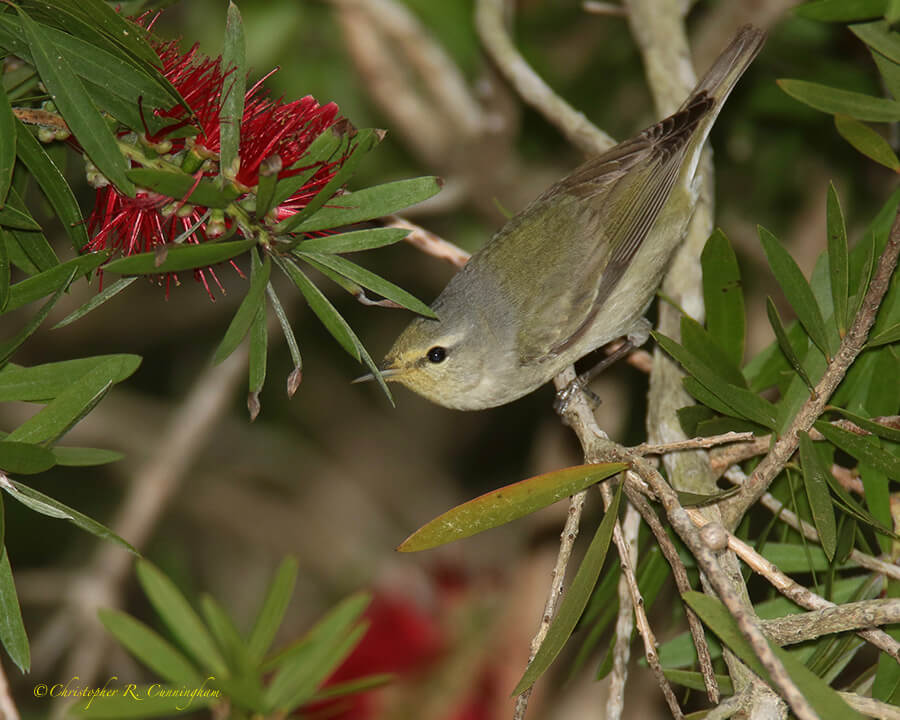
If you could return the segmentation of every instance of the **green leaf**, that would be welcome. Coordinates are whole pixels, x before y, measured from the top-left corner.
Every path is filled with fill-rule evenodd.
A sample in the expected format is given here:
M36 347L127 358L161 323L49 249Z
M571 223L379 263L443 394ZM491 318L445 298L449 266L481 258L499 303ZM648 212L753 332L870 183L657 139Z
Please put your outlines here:
M0 486L16 500L34 511L49 517L67 520L77 527L99 538L115 542L133 554L138 555L137 551L129 543L101 524L89 517L58 501L40 492L11 479L7 479Z
M834 558L837 542L837 529L834 511L826 475L830 474L830 470L822 466L822 462L808 434L800 431L798 437L804 484L812 515L822 547L830 562Z
M208 670L217 675L224 676L227 671L225 663L203 623L177 588L174 583L157 568L146 560L139 560L136 566L136 571L140 584L157 613L181 645L200 665L202 670Z
M239 191L231 185L219 189L212 180L203 178L199 179L185 172L173 170L161 170L150 168L133 168L126 171L128 178L141 188L145 188L166 196L206 208L224 209L239 196Z
M900 63L900 35L891 31L889 24L884 19L871 22L854 24L848 27L858 38L871 48L896 63Z
M235 179L239 168L239 159L238 150L240 138L240 129L244 106L247 70L244 32L241 15L237 5L230 1L228 5L221 67L228 73L219 116L220 124L220 175L223 181Z
M128 614L118 610L102 608L97 611L101 622L120 644L149 669L162 678L176 684L198 684L202 679L196 667L166 640L153 630Z
M369 691L388 684L394 680L396 676L392 674L383 673L370 675L358 679L330 684L315 693L311 701L315 703L335 698L342 698Z
M368 229L309 238L303 240L297 248L300 251L312 253L343 253L361 251L382 247L393 244L401 240L409 234L409 230L400 228L372 228Z
M688 372L718 399L721 403L739 416L750 420L771 429L776 426L775 407L765 399L747 389L734 385L726 381L693 354L669 338L655 332L653 336L663 349L679 362Z
M682 315L680 325L682 345L689 351L728 382L740 387L746 387L746 381L733 359L733 355L725 350L703 326L687 315Z
M884 16L887 5L887 0L814 0L794 8L794 13L798 16L813 20L828 22L847 22Z
M281 624L294 590L298 569L298 563L296 558L291 555L282 560L268 588L265 599L258 613L247 643L248 651L254 662L260 662L269 649Z
M487 493L447 511L422 527L406 539L397 549L402 552L414 552L428 549L480 533L486 530L506 524L583 490L626 469L627 465L620 463L602 463L575 466L532 477Z
M706 688L704 677L700 672L685 671L673 669L664 669L663 673L668 680L673 683L691 689L706 693ZM715 679L720 691L724 695L732 695L734 691L732 682L730 676L716 674Z
M622 485L620 483L615 496L598 528L572 583L564 595L556 616L549 628L543 643L511 695L518 695L531 686L547 669L560 652L573 631L585 607L602 569L617 520Z
M871 466L896 481L900 481L900 458L888 452L871 442L871 438L860 436L823 421L817 421L814 426L829 441L861 462Z
M60 54L55 45L42 26L32 20L26 13L19 11L23 32L27 40L35 67L59 110L73 134L97 168L122 192L133 197L135 188L125 174L126 162L118 147L116 139L106 122L88 97L85 88L65 57Z
M73 279L76 273L72 271L64 283L40 309L40 310L31 317L26 325L17 333L9 339L0 343L0 367L2 367L23 343L38 329Z
M201 599L201 608L208 627L212 633L220 649L224 655L232 677L249 675L254 671L248 654L241 637L232 620L224 609L210 595L204 595ZM257 682L257 696L261 692Z
M236 241L172 246L167 248L165 259L159 264L159 258L155 252L143 253L113 260L103 270L125 275L158 274L201 268L229 260L242 254L258 243L255 239Z
M883 83L885 87L895 99L900 98L900 66L874 50L870 50L870 54L875 62L882 77Z
M6 310L9 300L10 290L11 268L6 239L9 235L8 233L0 232L0 315Z
M320 685L359 641L366 627L358 622L370 600L367 594L358 594L347 598L320 620L298 644L281 653L267 665L279 668L265 692L265 705L272 710L291 710L297 705L310 699Z
M790 364L811 391L813 391L813 384L807 374L794 350L791 344L777 309L771 297L767 296L766 308L769 321L775 333L776 339L781 350Z
M56 213L76 252L80 252L89 242L85 222L71 188L61 172L26 126L17 120L16 125L16 149L18 157L33 176Z
M6 440L36 443L46 443L54 441L65 433L89 412L99 401L119 378L130 376L140 364L142 358L132 355L120 355L107 357L60 393L42 409L9 434Z
M298 231L298 227L315 214L332 198L339 188L346 183L366 154L370 151L379 143L383 136L380 132L370 129L364 129L348 140L350 147L336 173L302 210L278 224L274 229L276 233L285 234Z
M717 343L730 357L734 365L739 367L743 360L745 336L745 312L741 278L736 256L726 236L720 229L716 229L709 237L701 255L702 277L707 330Z
M0 371L0 402L15 401L44 402L56 397L92 369L102 363L112 360L118 360L118 372L109 378L116 384L132 374L141 360L140 356L124 355L103 355L43 364L29 367L18 366L10 363Z
M302 371L302 360L297 342L288 318L278 297L270 281L267 287L267 295L281 327L294 364L295 372Z
M109 285L59 322L54 325L51 329L60 329L83 317L90 312L106 302L137 280L137 276L120 279Z
M0 554L0 641L15 664L24 673L30 672L30 650L27 636L22 619L18 598L10 565L8 553L4 545Z
M900 120L900 102L892 100L840 89L816 83L792 79L781 79L776 82L788 95L818 110L831 114L845 114L858 120L876 122L895 122Z
M699 592L691 591L682 594L685 601L700 617L745 664L772 687L772 682L765 668L757 657L752 647L740 632L736 622L726 608L719 600ZM861 716L846 705L838 693L825 682L814 674L790 654L770 642L769 646L782 663L791 679L819 716L831 720L861 720Z
M13 229L29 231L37 231L41 230L41 226L28 214L7 205L7 206L0 208L0 225Z
M437 319L436 315L429 307L406 291L390 282L340 256L299 251L295 251L296 255L317 267L321 265L396 303L425 317Z
M102 449L78 447L53 447L52 452L57 464L63 466L78 467L102 465L118 461L124 458L123 453Z
M5 203L12 179L12 174L16 156L16 122L8 96L4 88L0 85L0 208Z
M261 263L255 248L251 252L252 262L251 277L248 291L237 310L222 340L217 348L213 358L213 363L218 364L228 357L240 345L250 328L258 312L264 309L264 293L269 280L271 269L271 261L268 254Z
M266 378L267 344L267 330L265 306L261 305L258 309L250 330L249 377L249 392L255 399L255 404L258 409L258 395L262 389Z
M813 341L827 357L832 357L838 348L831 348L822 315L808 282L794 260L774 235L759 225L759 237L773 273L787 299L807 333Z
M34 474L42 472L54 466L56 462L54 455L50 450L34 444L10 441L0 441L0 469L7 473L14 474Z
M899 323L886 328L870 337L867 342L867 347L871 348L894 343L900 341L900 323Z
M835 126L840 135L852 146L864 155L878 163L896 172L900 172L900 161L890 145L880 134L861 122L847 115L837 113L834 117Z
M848 248L846 228L843 214L838 196L833 183L829 183L827 202L828 261L830 277L830 283L834 309L834 316L840 338L844 337L848 323L849 266L848 261Z
M422 177L389 183L342 195L330 206L323 208L303 222L291 227L293 232L307 232L347 225L388 215L432 197L440 190L442 183L438 177Z
M301 172L281 179L277 182L274 196L272 201L273 207L281 204L306 184L324 165L334 162L334 157L338 154L343 143L345 128L341 125L332 125L317 136L310 144L301 158L288 169Z
M6 310L11 311L67 287L70 282L70 277L77 278L88 274L103 263L110 256L107 251L96 253L91 253L78 257L32 276L11 286Z

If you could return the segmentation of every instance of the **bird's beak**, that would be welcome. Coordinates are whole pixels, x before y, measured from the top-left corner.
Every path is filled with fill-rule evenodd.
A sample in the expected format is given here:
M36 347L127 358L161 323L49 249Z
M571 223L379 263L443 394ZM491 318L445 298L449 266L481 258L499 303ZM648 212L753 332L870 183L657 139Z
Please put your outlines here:
M390 382L392 379L401 374L401 370L397 368L391 367L386 363L382 363L379 370L384 380ZM354 379L351 383L352 384L374 381L375 377L371 372Z

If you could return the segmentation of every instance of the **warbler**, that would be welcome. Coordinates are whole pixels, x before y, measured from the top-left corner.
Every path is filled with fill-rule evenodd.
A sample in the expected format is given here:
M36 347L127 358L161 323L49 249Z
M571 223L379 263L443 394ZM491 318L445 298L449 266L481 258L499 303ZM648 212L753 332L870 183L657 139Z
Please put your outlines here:
M507 223L455 275L431 306L438 319L414 318L393 344L380 368L385 380L400 383L439 405L462 410L479 410L508 403L538 388L576 360L609 341L627 334L636 345L647 340L649 325L643 317L693 214L698 191L696 170L706 138L729 93L761 49L766 33L747 25L740 29L681 107L674 114L588 161L550 187Z

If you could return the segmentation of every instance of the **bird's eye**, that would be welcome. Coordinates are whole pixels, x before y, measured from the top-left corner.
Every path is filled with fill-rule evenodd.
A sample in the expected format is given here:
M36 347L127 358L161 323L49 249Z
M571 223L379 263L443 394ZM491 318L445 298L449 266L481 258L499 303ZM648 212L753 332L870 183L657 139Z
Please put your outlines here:
M434 364L438 364L444 361L447 356L447 352L446 348L439 346L435 346L428 350L426 357L428 361Z

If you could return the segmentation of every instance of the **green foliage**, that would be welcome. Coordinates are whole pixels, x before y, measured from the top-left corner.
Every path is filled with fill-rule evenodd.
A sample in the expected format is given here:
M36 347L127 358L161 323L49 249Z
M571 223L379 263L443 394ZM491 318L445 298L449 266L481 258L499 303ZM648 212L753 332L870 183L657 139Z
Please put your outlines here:
M386 675L356 679L351 685L321 687L358 643L368 626L361 616L369 602L369 596L357 593L339 604L301 638L274 654L269 649L283 618L296 581L297 561L289 556L280 565L266 593L256 622L249 634L242 634L224 609L210 595L201 598L202 619L171 580L146 560L138 561L137 576L148 599L170 634L171 642L140 621L118 610L99 610L100 621L124 648L165 682L164 689L189 686L203 691L188 704L183 697L163 697L164 693L149 694L143 687L139 696L153 702L136 702L127 697L96 698L92 704L73 707L70 712L75 716L96 718L177 716L217 704L252 715L271 716L274 712L284 717L307 704L328 698L342 697L386 682Z

